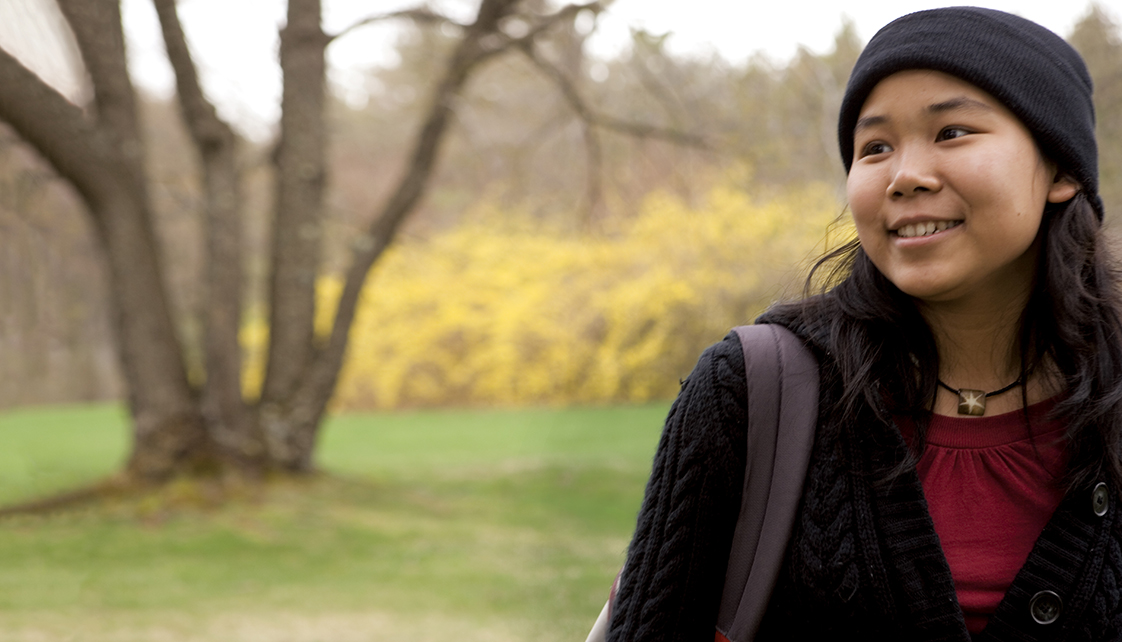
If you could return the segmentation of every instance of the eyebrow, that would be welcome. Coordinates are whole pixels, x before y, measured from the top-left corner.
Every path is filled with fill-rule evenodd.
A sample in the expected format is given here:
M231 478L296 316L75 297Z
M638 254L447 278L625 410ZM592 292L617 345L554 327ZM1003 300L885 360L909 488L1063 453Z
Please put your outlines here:
M961 109L987 111L993 111L992 107L983 102L963 96L962 96L945 101L929 105L926 110L930 113L939 113Z
M878 116L869 116L860 118L856 123L854 129L854 134L865 128L877 126L888 122L889 118L886 116L876 115Z
M925 110L929 113L934 114L963 109L967 110L988 111L994 111L993 107L983 102L963 96L929 105ZM854 128L855 134L863 129L889 123L890 117L881 115L874 115L858 119Z

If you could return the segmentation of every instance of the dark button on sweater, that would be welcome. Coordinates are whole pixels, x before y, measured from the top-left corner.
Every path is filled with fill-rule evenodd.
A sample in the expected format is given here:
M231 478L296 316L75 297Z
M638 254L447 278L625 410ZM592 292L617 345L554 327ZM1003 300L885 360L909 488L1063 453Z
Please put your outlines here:
M1049 590L1037 592L1030 601L1030 613L1034 621L1042 625L1051 625L1059 619L1062 609L1062 601L1058 594Z

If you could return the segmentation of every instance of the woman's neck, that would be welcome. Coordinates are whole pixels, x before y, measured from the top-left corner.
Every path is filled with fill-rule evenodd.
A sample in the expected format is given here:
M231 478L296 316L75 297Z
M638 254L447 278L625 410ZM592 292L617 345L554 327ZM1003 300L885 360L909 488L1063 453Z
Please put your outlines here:
M1018 346L1018 331L1027 296L980 306L920 303L920 309L934 336L940 364L939 379L952 388L980 390L987 392L1001 390L1021 377L1021 358ZM987 399L985 415L992 415L1019 409L1023 404L1021 389L1018 385L1010 391ZM1029 404L1043 400L1055 394L1043 376L1030 376L1025 384ZM933 410L938 414L958 416L959 396L940 387Z

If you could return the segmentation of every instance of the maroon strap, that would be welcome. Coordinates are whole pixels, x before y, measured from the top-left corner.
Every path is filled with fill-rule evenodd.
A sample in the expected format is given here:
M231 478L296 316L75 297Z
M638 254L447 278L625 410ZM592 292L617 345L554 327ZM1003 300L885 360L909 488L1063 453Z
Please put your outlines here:
M815 358L798 337L782 326L764 324L734 328L741 341L745 362L748 393L747 459L741 507L734 534L717 623L718 640L722 636L733 642L748 642L755 636L777 580L798 508L817 421L819 373Z

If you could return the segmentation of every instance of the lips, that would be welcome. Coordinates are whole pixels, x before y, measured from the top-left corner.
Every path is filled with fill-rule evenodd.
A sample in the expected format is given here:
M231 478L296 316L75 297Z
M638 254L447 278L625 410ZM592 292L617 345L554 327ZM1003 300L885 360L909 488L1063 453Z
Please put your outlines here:
M895 230L895 234L901 238L909 238L922 237L932 235L960 225L962 221L958 220L956 221L931 221L907 224Z

